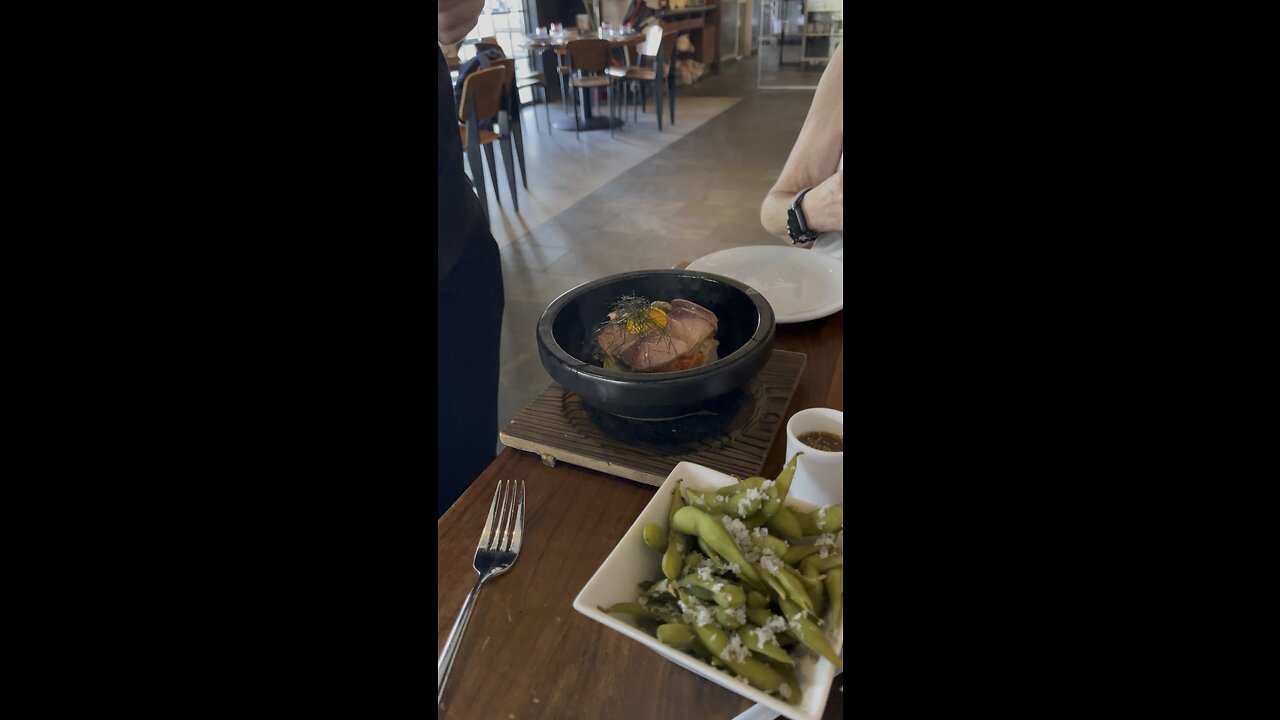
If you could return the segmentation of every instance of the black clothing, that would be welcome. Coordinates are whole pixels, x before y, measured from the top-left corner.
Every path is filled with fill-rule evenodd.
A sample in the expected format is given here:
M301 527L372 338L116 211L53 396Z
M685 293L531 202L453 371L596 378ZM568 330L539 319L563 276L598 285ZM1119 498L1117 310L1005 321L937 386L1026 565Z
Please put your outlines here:
M438 205L437 209L438 281L437 321L438 387L438 440L437 451L438 517L442 515L494 458L498 441L497 402L500 339L504 301L500 256L477 195L463 171L463 153L449 72L442 52L438 50Z

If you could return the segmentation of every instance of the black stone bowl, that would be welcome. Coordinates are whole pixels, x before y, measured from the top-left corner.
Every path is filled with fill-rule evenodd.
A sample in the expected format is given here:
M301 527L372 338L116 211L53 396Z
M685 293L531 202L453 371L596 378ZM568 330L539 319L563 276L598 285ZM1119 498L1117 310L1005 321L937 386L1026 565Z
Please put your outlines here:
M539 319L537 330L538 352L543 365L554 380L579 396L584 404L614 416L646 420L679 418L723 402L727 396L745 387L769 359L775 335L775 318L771 306L758 291L736 280L714 274L685 270L648 270L615 275L578 286L553 301ZM631 373L605 370L594 357L595 332L618 299L629 294L657 300L687 299L711 310L717 317L718 360L702 367L670 373Z

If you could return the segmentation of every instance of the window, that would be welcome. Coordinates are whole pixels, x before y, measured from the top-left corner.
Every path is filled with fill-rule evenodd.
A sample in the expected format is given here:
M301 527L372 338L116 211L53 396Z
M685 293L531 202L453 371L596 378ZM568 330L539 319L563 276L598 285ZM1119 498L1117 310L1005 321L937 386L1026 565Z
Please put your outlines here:
M522 47L525 34L529 31L525 5L525 0L486 0L484 9L478 19L477 25L467 37L464 46L459 52L459 57L464 61L474 56L474 43L484 37L495 37L506 56L516 60L516 72L521 75L531 72L530 61L528 51ZM533 102L532 88L524 88L520 90L521 102L526 103Z

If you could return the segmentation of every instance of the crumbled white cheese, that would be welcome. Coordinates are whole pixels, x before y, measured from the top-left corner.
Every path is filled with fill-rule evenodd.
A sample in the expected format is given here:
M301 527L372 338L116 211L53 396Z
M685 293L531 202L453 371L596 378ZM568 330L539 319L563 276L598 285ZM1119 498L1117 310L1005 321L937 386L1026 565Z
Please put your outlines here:
M724 611L726 615L734 619L739 625L747 623L746 607L744 606L734 609Z
M821 559L826 559L830 556L830 551L828 547L822 546L818 554Z
M760 488L763 491L767 491L775 486L775 480L766 480L761 483Z
M754 488L749 488L746 492L746 498L749 500L764 500L765 498L764 494L758 489Z
M737 511L739 517L744 518L751 514L751 507L748 499L744 498L738 502Z
M716 582L711 588L712 591L718 593L722 590L724 586L724 582Z
M798 635L803 631L800 622L804 617L804 611L799 611L791 618L788 624L791 629Z
M750 538L750 534L744 523L739 519L722 516L721 521L722 525L728 530L738 548L744 552L753 547Z
M752 549L744 552L745 558L750 562L754 563L759 561L760 557L760 553L756 549Z
M826 530L826 513L827 507L825 506L818 511L816 525L821 530Z
M713 617L711 611L705 607L700 607L697 611L696 615L693 621L699 627L704 627L713 623Z
M776 615L772 615L767 623L763 626L750 632L759 639L760 646L763 646L771 642L775 641L776 634L786 629L787 623L783 617Z
M741 571L740 566L736 563L731 562L727 565L729 570L736 575L740 575Z
M762 566L771 573L777 574L785 564L770 550L765 550L761 555L759 561Z
M711 568L703 566L697 570L697 575L705 582L711 582L712 578Z
M817 536L814 541L814 545L833 547L836 545L837 540L835 535L828 533Z
M789 684L784 682L778 689L779 695L784 699L788 699L792 696L792 692Z
M751 532L752 537L768 537L769 533L767 529L763 526L755 528Z
M731 635L729 644L727 644L718 657L727 662L741 662L747 659L750 655L750 651L742 643L740 638L735 635Z

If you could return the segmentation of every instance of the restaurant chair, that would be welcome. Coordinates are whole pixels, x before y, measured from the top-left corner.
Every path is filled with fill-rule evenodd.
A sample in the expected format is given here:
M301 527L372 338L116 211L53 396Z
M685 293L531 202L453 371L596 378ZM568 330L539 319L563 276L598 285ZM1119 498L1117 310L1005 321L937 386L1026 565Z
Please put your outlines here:
M548 105L546 111L549 127L551 122L549 114L549 99L547 86L544 72L534 72L524 75L517 75L514 63L509 69L510 76L515 79L517 90L525 88L542 87L543 104ZM505 56L505 52L498 44L487 42L493 38L487 38L476 43L476 52L480 53L487 49L496 49ZM535 108L535 123L537 121Z
M492 143L500 137L491 130L492 124L491 119L503 113L506 67L493 66L472 73L465 78L458 116L461 141L470 165L474 184L487 220L489 216L484 180L483 166L480 157L480 148L484 147L488 162L496 201L501 205L497 177L496 159ZM514 195L514 176L510 179Z
M504 108L498 118L499 134L502 147L503 156L507 169L513 197L515 199L516 191L512 166L512 139L514 139L514 149L518 158L519 168L523 186L528 189L525 165L522 127L521 102L516 81L516 61L512 58L493 63L507 69L504 92ZM515 209L518 213L518 200L515 200Z
M676 35L664 36L661 26L653 25L647 31L645 40L639 51L638 65L618 68L608 68L607 73L640 92L641 104L647 111L644 101L646 89L651 87L655 100L659 130L663 129L663 98L665 89L668 101L671 124L674 125L675 105L675 74L673 64Z
M611 45L609 41L600 39L574 40L567 45L570 64L578 74L570 78L570 85L574 92L574 107L575 133L580 137L580 126L578 112L578 99L581 94L585 103L591 99L586 94L597 88L603 87L607 89L608 101L610 112L609 120L611 135L613 132L612 97L612 79L605 71L610 67Z

